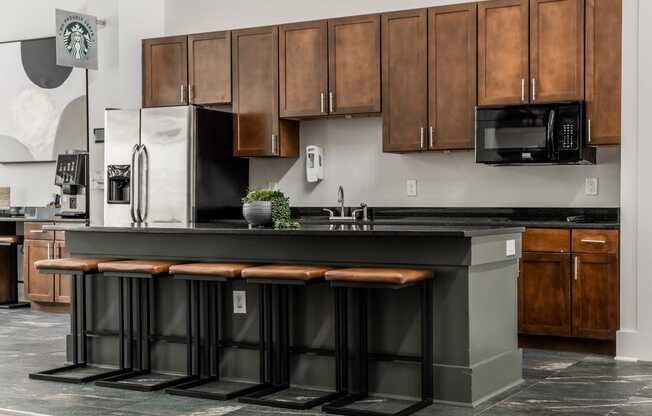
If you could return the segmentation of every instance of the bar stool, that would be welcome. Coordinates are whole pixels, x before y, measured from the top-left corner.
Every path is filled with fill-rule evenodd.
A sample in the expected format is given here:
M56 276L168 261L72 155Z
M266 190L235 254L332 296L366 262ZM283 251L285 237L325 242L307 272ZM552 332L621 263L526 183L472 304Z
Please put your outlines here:
M265 292L261 284L258 296L259 324L259 345L249 345L224 340L222 334L222 291L225 283L240 280L242 270L255 266L251 264L208 263L195 263L171 266L170 271L175 280L186 281L188 303L187 308L187 368L193 369L193 353L196 361L195 371L190 373L197 379L166 390L169 394L198 398L221 400L228 400L269 387L269 383L266 383L266 345L265 338L266 318L264 302ZM259 383L227 380L220 377L220 356L221 348L235 347L242 349L255 349L259 351ZM201 351L201 324L200 289L205 294L204 307L204 328L206 364L204 366ZM193 343L194 332L194 350L190 347ZM193 321L193 306L195 310Z
M0 309L12 309L30 307L30 302L20 302L18 294L18 271L17 266L18 250L18 246L23 243L23 236L7 235L9 236L0 236L0 247L6 250L8 255L9 271L10 286L9 297L5 302L0 304Z
M401 416L409 415L432 404L433 396L433 337L432 270L368 268L337 269L326 273L325 278L331 283L331 287L352 291L352 332L355 337L355 363L352 370L352 380L356 392L323 406L322 411L332 414L378 416L382 415ZM421 329L421 356L417 358L383 354L373 357L378 361L415 361L421 364L421 397L419 402L399 400L392 404L389 399L377 396L369 398L368 388L368 361L370 357L367 344L368 336L368 297L370 289L401 289L418 285L420 295Z
M300 286L305 287L320 283L325 283L324 276L332 268L317 266L289 265L269 265L244 269L241 276L249 283L258 284L268 287L268 293L271 293L271 336L268 340L272 346L271 370L272 380L271 387L240 398L239 401L244 403L299 410L305 410L346 395L347 379L341 363L346 353L346 335L342 330L342 315L346 316L346 298L342 298L340 290L334 291L334 309L335 335L333 352L312 348L297 349L290 345L289 298L289 288ZM293 387L290 383L290 354L293 349L297 352L320 355L335 356L335 391L330 391Z
M93 366L87 363L87 333L86 316L87 312L86 297L86 277L98 275L98 263L103 260L80 258L57 259L35 261L35 267L39 272L49 274L71 274L71 331L73 364L28 375L31 379L72 383L84 383L125 373L130 370L124 368L123 362L124 350L124 344L120 341L119 350L120 361L118 369L110 369L98 366ZM121 313L120 312L119 336L122 341L124 335L124 326ZM122 311L122 305L123 301L121 296L120 301L120 311ZM120 294L123 289L123 284L120 280ZM81 351L79 351L79 338L81 338ZM78 318L81 322L78 326Z
M128 289L127 316L128 330L127 340L128 350L127 366L131 371L116 376L103 379L96 382L98 386L140 391L155 391L190 381L194 378L188 375L184 376L173 374L160 373L151 371L151 341L153 337L151 321L154 314L154 299L156 288L155 283L157 279L168 276L169 267L178 263L169 261L153 260L128 260L122 261L101 262L97 268L106 276L110 276L127 279ZM135 299L137 316L136 323L137 363L135 363L132 345L134 335L133 318L132 285L135 286Z

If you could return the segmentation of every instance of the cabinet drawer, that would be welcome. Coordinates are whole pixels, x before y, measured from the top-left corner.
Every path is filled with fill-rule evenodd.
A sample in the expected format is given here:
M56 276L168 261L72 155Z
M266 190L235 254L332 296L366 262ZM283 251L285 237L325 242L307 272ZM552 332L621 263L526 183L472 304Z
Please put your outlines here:
M523 236L523 251L530 252L543 252L566 253L570 252L571 238L571 232L567 229L546 229L528 228Z
M619 232L616 230L611 230L589 229L584 230L577 229L572 232L572 248L573 252L578 253L614 254L618 254L619 242Z
M65 232L63 231L56 231L55 234L55 239L56 241L60 241L65 242Z
M55 235L53 231L46 231L41 228L45 225L55 225L52 223L24 223L24 238L27 240L55 240Z

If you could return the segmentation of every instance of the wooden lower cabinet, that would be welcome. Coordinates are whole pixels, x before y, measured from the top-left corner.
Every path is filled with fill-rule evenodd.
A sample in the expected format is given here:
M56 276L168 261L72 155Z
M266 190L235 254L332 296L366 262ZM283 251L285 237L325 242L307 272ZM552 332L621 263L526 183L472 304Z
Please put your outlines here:
M579 337L611 340L615 340L616 332L619 327L618 317L619 299L618 259L616 255L594 254L574 254L573 259L574 270L572 284L573 312L573 335Z
M571 254L549 253L524 253L521 260L519 282L518 281L519 296L518 300L519 308L518 312L519 332L525 334L571 336L571 283L570 278Z
M54 302L54 275L50 274L45 274L38 272L34 266L35 261L43 260L51 258L54 248L54 241L32 240L24 240L24 268L23 276L25 287L25 296L28 300L38 302Z
M68 256L64 241L46 240L34 240L24 240L23 270L24 290L25 298L33 302L65 305L70 303L70 277L66 275L56 274L45 274L38 272L34 266L35 261L57 258L62 258Z
M617 230L580 230L528 229L524 237L524 251L519 265L518 298L518 326L520 334L577 338L613 341L619 328L619 268L618 249L619 234ZM561 251L567 250L572 239L572 252L559 252L561 245L549 243L556 240L564 245ZM532 252L533 246L540 252Z

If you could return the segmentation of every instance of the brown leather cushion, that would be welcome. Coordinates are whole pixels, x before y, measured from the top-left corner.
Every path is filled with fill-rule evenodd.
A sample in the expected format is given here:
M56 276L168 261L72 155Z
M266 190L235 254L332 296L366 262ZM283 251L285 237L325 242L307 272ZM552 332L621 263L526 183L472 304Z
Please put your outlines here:
M37 270L57 270L68 271L70 270L84 272L94 272L98 271L98 263L109 260L104 259L102 260L97 259L79 258L65 258L61 259L38 260L34 264Z
M127 260L125 261L119 261L103 262L98 265L99 272L112 272L139 273L153 275L167 274L170 267L178 263L177 262L158 260Z
M169 274L186 275L213 276L231 279L240 278L242 270L256 266L253 264L225 263L193 263L189 264L175 265L170 267Z
M343 269L333 270L326 273L326 279L330 281L343 282L381 284L389 284L402 285L416 282L432 278L434 273L430 270L410 269L378 268L353 268L349 269Z
M3 245L22 244L23 240L23 236L14 236L8 235L10 236L0 236L0 244Z
M292 265L267 265L256 267L248 268L242 271L242 277L249 279L264 279L271 280L275 279L284 280L290 280L311 281L323 278L326 272L333 268L318 266Z

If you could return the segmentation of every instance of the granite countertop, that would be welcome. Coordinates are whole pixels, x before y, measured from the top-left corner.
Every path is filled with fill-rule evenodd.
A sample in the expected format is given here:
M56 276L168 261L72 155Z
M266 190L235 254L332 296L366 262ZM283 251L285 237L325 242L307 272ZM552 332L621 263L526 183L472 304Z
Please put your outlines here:
M335 225L306 222L296 229L275 229L268 227L250 228L244 221L236 220L213 223L154 223L137 225L128 223L123 226L76 225L68 224L54 225L43 227L48 230L84 232L129 233L180 234L214 234L237 235L275 235L300 236L305 235L312 236L316 235L325 236L362 236L366 235L383 236L446 236L469 237L521 233L526 229L516 226L490 225L422 225L362 223L354 225Z
M70 223L83 224L87 222L87 219L83 218L64 218L58 217L50 219L34 219L32 218L18 217L0 216L0 222L6 222L23 223L27 222L34 223Z

